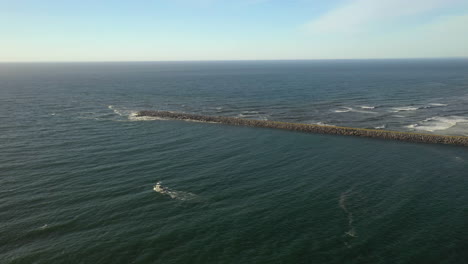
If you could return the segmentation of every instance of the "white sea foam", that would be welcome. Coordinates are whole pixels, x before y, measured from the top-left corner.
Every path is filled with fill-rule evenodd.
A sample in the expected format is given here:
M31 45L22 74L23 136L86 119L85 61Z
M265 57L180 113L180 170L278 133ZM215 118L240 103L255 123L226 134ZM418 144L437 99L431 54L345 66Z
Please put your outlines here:
M370 111L358 110L351 107L342 107L342 108L334 110L333 112L338 113L344 113L353 112L360 113L373 114L377 114L374 112ZM361 107L361 108L366 109L374 109L372 108L365 108Z
M315 124L323 126L336 126L334 125L329 124L322 122L319 122L315 123Z
M240 117L248 117L255 116L259 114L261 114L257 111L243 111L237 116Z
M365 109L374 109L377 107L373 106L360 106L360 108Z
M263 112L255 111L242 111L241 113L237 115L237 117L242 118L247 118L259 120L264 120L264 121L268 120L267 114L266 116Z
M109 105L108 107L111 111L112 109L114 113L120 116L128 116L128 113L125 113L124 110L120 110L116 109L113 105Z
M443 107L448 106L448 104L438 103L430 103L432 104L428 104L432 107Z
M342 113L351 112L352 110L352 108L348 107L343 107L342 109L334 110L335 113Z
M349 190L345 192L340 195L339 204L340 206L347 215L348 219L348 222L349 230L345 232L345 235L352 237L357 237L357 234L353 224L354 220L352 212L351 213L347 207L347 199L352 190L351 188L350 190Z
M108 108L112 110L113 112L121 117L122 117L126 118L126 121L144 121L163 120L167 120L169 119L159 118L161 117L142 116L138 116L138 112L136 111L125 109L118 109L114 106L113 105L109 105ZM121 121L123 120L118 120Z
M412 129L418 126L418 124L411 124L404 127Z
M415 111L421 108L417 107L411 106L406 106L404 107L396 107L391 109L393 109L392 112L396 112L409 111Z
M147 116L138 116L138 112L132 111L128 116L128 120L131 121L146 121L163 120L169 120L164 118L159 117Z
M384 124L380 126L376 126L375 129L385 129L386 128L386 124Z
M184 200L182 201L196 199L198 196L192 193L188 192L179 191L173 190L167 187L162 185L162 182L158 182L153 186L153 190L161 194L166 195L176 200Z
M428 118L416 124L412 124L405 127L417 130L432 132L445 130L456 126L459 124L468 124L468 119L467 117L455 116L441 117L435 116L437 117Z
M183 119L181 120L189 122L202 123L207 123L216 124L219 122L205 121L190 119ZM169 120L171 119L166 119L161 118L157 119L152 119L155 120Z

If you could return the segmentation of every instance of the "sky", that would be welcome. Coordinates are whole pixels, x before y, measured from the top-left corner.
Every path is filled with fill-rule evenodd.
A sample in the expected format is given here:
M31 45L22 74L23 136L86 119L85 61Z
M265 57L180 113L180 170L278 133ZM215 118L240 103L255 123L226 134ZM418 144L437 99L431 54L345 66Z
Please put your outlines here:
M0 62L59 61L176 61L199 60L260 60L337 59L405 58L468 57L468 0L130 0L0 0Z

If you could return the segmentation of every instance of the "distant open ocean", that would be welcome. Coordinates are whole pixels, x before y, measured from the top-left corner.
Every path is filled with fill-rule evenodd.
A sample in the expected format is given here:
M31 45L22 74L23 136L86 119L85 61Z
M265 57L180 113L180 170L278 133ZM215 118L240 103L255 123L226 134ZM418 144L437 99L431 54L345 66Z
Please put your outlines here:
M360 263L468 263L468 148L326 135L307 134L269 129L136 117L136 112L142 110L164 110L190 113L315 124L468 136L468 59L426 59L422 60L378 60L183 62L89 63L0 63L0 263ZM159 180L165 191L157 192L152 189Z

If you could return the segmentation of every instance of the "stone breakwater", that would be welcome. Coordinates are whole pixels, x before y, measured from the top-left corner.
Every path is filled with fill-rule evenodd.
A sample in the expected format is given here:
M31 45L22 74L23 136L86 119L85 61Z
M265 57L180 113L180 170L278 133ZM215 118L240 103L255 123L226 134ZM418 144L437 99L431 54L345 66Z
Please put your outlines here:
M139 111L136 116L158 117L157 118L191 121L208 122L230 125L269 128L288 130L309 133L330 134L334 135L353 136L403 141L419 143L446 144L462 146L468 146L468 137L460 136L449 136L429 134L392 131L369 129L318 125L272 121L246 119L233 117L211 116L163 111Z

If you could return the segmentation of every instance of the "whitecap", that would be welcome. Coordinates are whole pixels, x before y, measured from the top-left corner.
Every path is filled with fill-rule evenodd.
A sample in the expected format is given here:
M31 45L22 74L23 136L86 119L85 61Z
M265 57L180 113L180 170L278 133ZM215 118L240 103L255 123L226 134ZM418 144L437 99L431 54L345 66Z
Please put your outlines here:
M407 126L408 128L412 128L416 130L429 131L427 132L442 131L456 126L459 124L465 123L468 124L468 119L467 117L455 116L441 117L437 116L436 117L428 118L422 121L417 124L415 124Z
M317 124L315 125L328 126L335 126L333 125L322 122L318 122L314 124Z
M412 129L418 126L418 124L411 124L404 127Z
M344 113L351 112L353 109L349 107L344 107L344 108L336 110L333 111L336 113Z
M443 107L448 106L448 104L438 103L433 103L429 104L430 106L435 107Z
M241 113L237 115L237 117L242 118L246 118L258 120L264 120L264 121L268 120L268 114L267 116L264 112L254 111L242 111Z
M386 124L384 124L380 126L376 126L375 129L385 129L386 128Z
M144 116L139 116L137 111L125 109L118 109L114 106L109 104L108 108L114 112L116 114L121 117L126 118L126 120L118 120L121 121L145 121L164 120L169 120L160 117Z
M374 109L377 107L373 106L360 106L360 108L365 109Z
M335 113L345 113L352 112L361 113L372 114L376 114L375 112L362 110L358 110L351 107L343 107L340 109L334 110ZM370 109L369 107L368 109Z
M395 112L410 111L415 111L421 108L417 107L411 106L406 106L404 107L399 107L391 108L394 110L391 112Z
M128 116L128 113L124 113L126 112L124 110L120 110L116 109L115 108L113 105L109 105L108 108L114 112L116 114L120 116Z
M309 124L323 126L330 126L334 127L336 125L329 124L321 121L317 122L313 121L306 121L303 123Z
M140 116L139 117L138 112L132 111L128 116L128 120L131 121L146 121L163 120L169 120L164 118L159 117L147 116Z

